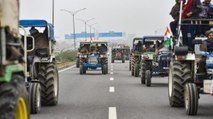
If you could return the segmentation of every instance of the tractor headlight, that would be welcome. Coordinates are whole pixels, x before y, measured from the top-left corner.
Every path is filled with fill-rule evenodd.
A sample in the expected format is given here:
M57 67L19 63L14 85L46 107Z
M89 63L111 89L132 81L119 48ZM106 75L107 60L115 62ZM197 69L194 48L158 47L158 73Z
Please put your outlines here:
M101 58L106 57L106 55L100 55Z
M213 74L213 69L207 69L207 73L209 74Z
M206 60L206 64L208 65L212 64L213 66L213 59L209 59L211 60Z
M150 58L146 55L142 55L142 58L148 60Z
M83 58L87 58L87 55L81 55L78 57Z

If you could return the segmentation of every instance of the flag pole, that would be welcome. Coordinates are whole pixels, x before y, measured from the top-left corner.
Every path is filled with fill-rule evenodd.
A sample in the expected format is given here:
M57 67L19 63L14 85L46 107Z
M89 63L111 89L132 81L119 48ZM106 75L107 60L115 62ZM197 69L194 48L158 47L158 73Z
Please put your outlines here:
M180 46L180 39L181 41L180 36L181 28L182 14L183 4L183 0L181 0L180 5L180 11L179 15L178 28L178 35L177 33L178 37L178 40L176 45L179 46Z

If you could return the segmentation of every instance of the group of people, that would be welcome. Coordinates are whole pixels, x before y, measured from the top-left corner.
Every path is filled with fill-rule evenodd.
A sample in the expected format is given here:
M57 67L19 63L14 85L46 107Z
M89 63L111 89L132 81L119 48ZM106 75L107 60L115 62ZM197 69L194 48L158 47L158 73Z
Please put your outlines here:
M181 15L181 20L188 19L208 19L213 18L213 8L210 7L211 1L212 0L204 0L201 4L201 0L176 0L176 4L173 7L170 13L170 14L174 20L170 23L170 27L173 35L175 38L178 34L177 33L178 24L180 16ZM212 28L209 26L202 26L202 24L200 25L192 25L188 24L190 25L183 25L181 26L182 36L182 41L183 45L188 46L190 51L194 49L193 41L198 34L201 35L207 35L208 38L211 38L209 35L213 35L213 30L211 30L210 29ZM182 1L182 7L183 5L182 12L180 15L180 11L181 1ZM210 44L209 42L206 44ZM211 39L207 40L209 41ZM207 31L209 32L206 32ZM213 39L212 40L213 42ZM213 43L212 44L213 46Z

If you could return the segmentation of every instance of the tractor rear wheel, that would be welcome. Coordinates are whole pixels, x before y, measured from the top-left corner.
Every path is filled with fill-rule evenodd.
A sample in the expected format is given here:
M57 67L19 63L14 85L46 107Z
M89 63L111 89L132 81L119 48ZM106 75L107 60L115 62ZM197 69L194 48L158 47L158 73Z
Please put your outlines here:
M122 59L122 63L125 63L125 56L123 54Z
M134 69L135 62L135 58L133 57L132 57L131 62L131 75L134 76L134 71L135 67Z
M139 70L140 72L139 67L140 69L139 63L136 63L134 67L135 68L134 71L134 76L137 77L139 76Z
M146 70L145 69L145 63L142 63L141 70L141 84L145 84L145 74Z
M105 63L102 67L102 74L107 74L107 65Z
M191 79L191 74L190 65L186 62L177 61L173 61L172 63L171 61L169 72L168 85L169 83L168 90L169 96L170 106L175 107L183 107L184 105L184 86L183 82Z
M29 119L29 105L28 101L29 101L24 79L21 75L14 75L12 76L12 80L10 83L6 83L0 84L0 89L1 87L0 94L0 100L1 98L0 105L0 119Z
M140 68L140 62L138 57L135 58L134 71L134 76L137 77L139 76Z
M49 63L47 64L42 64L39 71L38 78L41 83L41 99L42 105L49 106L54 106L58 104L59 88L59 80L58 71L56 65L53 63Z
M129 71L131 71L131 60L129 60Z
M78 57L76 60L76 67L79 68L80 64L80 59Z
M145 74L145 78L146 86L149 87L151 86L151 71L150 70L146 70Z

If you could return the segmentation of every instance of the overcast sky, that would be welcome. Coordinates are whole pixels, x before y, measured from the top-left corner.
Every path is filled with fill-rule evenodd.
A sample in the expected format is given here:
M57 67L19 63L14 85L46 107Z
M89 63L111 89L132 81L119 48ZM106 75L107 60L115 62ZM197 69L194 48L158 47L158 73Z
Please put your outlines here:
M73 33L72 26L72 16L65 12L60 11L60 9L65 9L73 11L83 8L87 8L86 10L79 12L76 16L76 18L85 19L96 18L88 24L98 23L94 26L99 32L116 31L124 32L127 34L136 34L136 36L150 35L155 34L156 30L158 35L163 32L169 24L170 21L172 20L169 14L171 7L175 4L175 0L55 0L55 25L56 35L62 37L67 33ZM51 22L51 4L52 0L20 0L21 4L21 10L20 14L22 19L45 19ZM76 32L84 32L84 26L82 22L76 20Z

